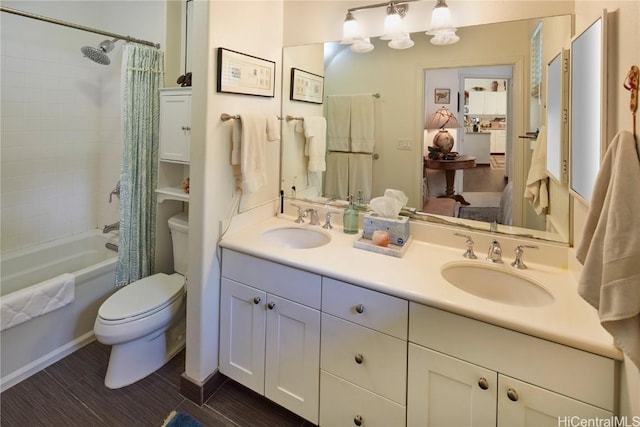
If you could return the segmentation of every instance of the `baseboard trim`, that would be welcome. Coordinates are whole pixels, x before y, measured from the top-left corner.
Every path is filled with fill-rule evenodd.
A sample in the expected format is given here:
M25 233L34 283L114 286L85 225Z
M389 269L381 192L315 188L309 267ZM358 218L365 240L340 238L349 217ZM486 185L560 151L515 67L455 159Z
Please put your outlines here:
M183 372L180 382L180 392L183 396L201 407L226 380L228 378L222 374L217 370L201 383L195 381L188 377Z

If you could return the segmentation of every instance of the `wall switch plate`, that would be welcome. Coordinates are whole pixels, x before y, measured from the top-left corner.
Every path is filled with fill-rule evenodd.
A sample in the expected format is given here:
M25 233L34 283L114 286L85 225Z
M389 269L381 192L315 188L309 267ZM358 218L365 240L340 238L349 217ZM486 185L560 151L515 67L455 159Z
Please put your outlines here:
M412 144L410 139L404 138L399 138L397 141L397 149L400 150L411 150L412 148Z

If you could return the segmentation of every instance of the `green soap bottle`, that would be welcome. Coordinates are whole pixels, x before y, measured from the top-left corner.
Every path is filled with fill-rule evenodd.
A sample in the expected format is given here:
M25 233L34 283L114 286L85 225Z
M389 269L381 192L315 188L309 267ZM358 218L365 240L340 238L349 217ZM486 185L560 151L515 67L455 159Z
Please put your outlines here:
M344 233L349 234L357 234L359 225L359 214L354 205L353 200L353 196L349 194L349 205L344 212L343 217L343 229Z

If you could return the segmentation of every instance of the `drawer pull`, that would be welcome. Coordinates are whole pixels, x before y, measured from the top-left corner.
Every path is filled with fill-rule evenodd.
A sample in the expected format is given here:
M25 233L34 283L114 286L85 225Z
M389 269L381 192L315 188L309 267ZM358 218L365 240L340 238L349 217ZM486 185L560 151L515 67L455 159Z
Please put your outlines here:
M273 310L274 309L276 304L273 302L269 302L267 305L267 307L271 310Z
M518 401L519 397L517 392L514 389L510 388L509 388L507 392L507 395L510 400L515 402Z
M358 304L355 308L356 312L360 314L362 314L364 311L364 305L362 304Z
M357 354L355 357L355 362L358 364L362 364L364 361L364 356L361 354Z
M362 416L358 415L356 415L353 420L355 425L358 426L362 426L363 422Z
M183 126L180 128L184 131L189 131L192 129L188 126Z
M479 386L482 390L486 390L489 388L489 384L486 378L482 377L478 380L478 384Z
M261 300L261 298L259 297L254 297L253 299L253 303L255 304L259 304Z

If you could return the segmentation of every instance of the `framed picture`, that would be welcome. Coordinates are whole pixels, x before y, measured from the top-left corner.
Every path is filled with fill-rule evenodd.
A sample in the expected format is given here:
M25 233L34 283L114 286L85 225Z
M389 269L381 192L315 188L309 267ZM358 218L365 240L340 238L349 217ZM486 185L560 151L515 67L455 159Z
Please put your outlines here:
M435 101L434 99L435 104L450 104L450 89L435 89L434 93Z
M314 103L319 104L323 104L324 77L295 68L291 68L290 100Z
M217 92L241 94L268 97L275 97L275 62L223 48L218 48L217 63Z

